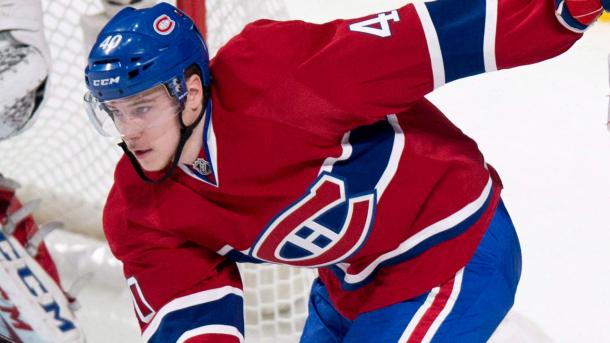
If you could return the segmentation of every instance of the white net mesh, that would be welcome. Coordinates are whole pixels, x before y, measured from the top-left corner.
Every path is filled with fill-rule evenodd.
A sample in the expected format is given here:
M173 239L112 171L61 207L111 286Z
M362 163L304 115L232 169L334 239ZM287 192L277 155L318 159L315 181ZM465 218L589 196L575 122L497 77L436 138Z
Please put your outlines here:
M112 180L114 165L122 153L114 143L98 135L90 126L83 109L82 98L85 91L83 72L88 51L84 46L81 22L83 16L93 16L103 11L99 0L42 0L46 33L50 47L53 67L50 79L50 95L36 124L28 131L12 139L0 142L0 172L20 182L23 186L18 192L23 201L40 197L44 202L37 214L37 219L43 223L52 220L62 220L68 229L102 239L101 222L101 210ZM307 296L313 275L312 271L273 266L240 265L245 283L246 303L247 341L252 342L264 341L273 342L293 342L297 340L306 315ZM258 18L286 19L288 14L282 0L251 1L227 0L207 0L208 28L208 43L212 54L247 23ZM90 342L103 341L101 337L89 337Z
M53 69L50 79L50 95L46 102L38 121L32 128L21 135L9 140L0 142L0 170L6 175L19 180L24 186L19 194L25 199L34 198L43 198L45 205L39 214L42 219L55 218L64 221L74 230L88 233L100 237L101 206L111 183L113 166L119 156L119 152L112 143L104 139L91 130L83 112L82 99L85 90L83 75L86 54L83 50L82 37L79 22L82 14L91 14L102 8L98 3L91 1L56 1L43 1L46 36L51 50Z

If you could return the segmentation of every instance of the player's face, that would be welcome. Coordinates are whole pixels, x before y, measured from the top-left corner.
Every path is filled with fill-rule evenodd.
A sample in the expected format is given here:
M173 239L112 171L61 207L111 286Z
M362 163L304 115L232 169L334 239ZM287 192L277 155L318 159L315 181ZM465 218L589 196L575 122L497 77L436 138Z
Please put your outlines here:
M170 97L165 88L161 86L133 97L117 101L111 101L106 104L106 108L110 112L115 125L123 140L144 170L151 171L161 170L171 162L180 136L180 131L178 107L175 101Z
M143 169L147 171L160 171L172 161L180 136L180 128L177 116L175 119L167 122L163 125L157 126L143 130L134 131L122 138L126 144L128 148L133 154Z
M183 112L172 116L173 112L168 109L165 118L169 115L170 120L155 120L151 118L148 125L135 125L130 128L121 129L117 122L117 127L123 132L122 137L129 149L134 155L144 170L151 171L159 171L171 163L180 139L180 119L188 126L192 125L201 113L203 105L203 89L200 77L192 74L186 81L188 92ZM203 119L201 120L187 141L180 157L180 163L189 164L195 160L202 146ZM164 88L157 92L153 92L151 99L144 98L139 99L140 105L148 101L160 101L151 103L168 108L165 96L169 96ZM137 105L135 100L133 104L125 104L124 110L128 112ZM150 125L153 121L156 125Z

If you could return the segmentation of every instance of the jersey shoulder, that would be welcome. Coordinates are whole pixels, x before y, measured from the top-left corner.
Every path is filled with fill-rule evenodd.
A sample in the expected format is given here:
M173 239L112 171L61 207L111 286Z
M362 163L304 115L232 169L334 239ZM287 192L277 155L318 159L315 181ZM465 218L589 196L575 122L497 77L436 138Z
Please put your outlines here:
M263 64L267 61L281 62L281 65L268 64L275 69L298 63L308 56L308 52L315 52L317 48L333 37L322 39L321 34L329 35L322 28L329 24L318 25L298 20L278 21L264 19L255 21L245 26L243 30L226 43L212 60L212 65L228 61L235 62L237 58L243 61L254 62ZM317 44L312 46L309 44Z
M295 70L316 51L321 44L321 33L317 25L299 21L285 21L259 20L247 25L242 31L223 46L211 61L210 66L213 79L213 87L223 104L234 110L238 108L242 109L271 94L280 86L285 84L293 79Z

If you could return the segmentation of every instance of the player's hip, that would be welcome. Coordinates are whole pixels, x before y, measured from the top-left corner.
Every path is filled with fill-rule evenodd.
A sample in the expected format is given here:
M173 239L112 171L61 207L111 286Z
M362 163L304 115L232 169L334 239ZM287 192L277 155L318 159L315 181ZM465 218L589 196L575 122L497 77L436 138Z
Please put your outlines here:
M329 290L322 282L318 281L314 284L310 301L310 317L307 322L302 342L308 342L315 337L315 342L332 342L337 341L357 343L366 342L483 342L488 339L512 306L521 271L521 254L517 235L504 205L500 204L474 255L464 267L460 269L448 279L416 297L374 310L362 313L351 320L340 314L333 302ZM386 294L396 291L385 289Z
M329 290L333 302L339 311L348 318L354 318L361 313L373 310L419 296L447 280L470 262L477 253L487 257L487 265L496 266L502 263L506 256L513 255L510 247L519 245L509 216L505 208L501 203L498 191L490 201L489 207L481 217L470 225L464 232L445 240L432 240L431 244L426 245L411 255L405 254L405 258L395 260L393 264L380 264L377 270L371 272L371 275L355 288L347 282L352 280L346 278L360 275L356 272L351 274L342 274L337 272L338 267L334 267L320 269L320 278ZM485 247L492 245L491 250ZM500 248L506 244L505 250Z

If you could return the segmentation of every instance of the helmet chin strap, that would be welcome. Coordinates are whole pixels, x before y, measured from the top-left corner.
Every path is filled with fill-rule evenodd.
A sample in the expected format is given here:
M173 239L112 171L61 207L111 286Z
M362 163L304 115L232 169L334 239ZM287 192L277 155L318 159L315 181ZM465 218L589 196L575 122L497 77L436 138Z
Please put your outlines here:
M191 135L196 126L200 123L203 118L209 102L210 92L208 87L204 87L203 93L205 98L202 109L197 118L191 125L187 126L184 123L181 115L180 118L180 139L175 151L173 160L169 169L165 172L163 176L157 179L152 179L148 177L132 152L127 147L126 143L123 140L119 145L127 156L138 175L144 181L151 184L155 184L160 183L167 179L172 175L178 164L184 147L188 139Z

